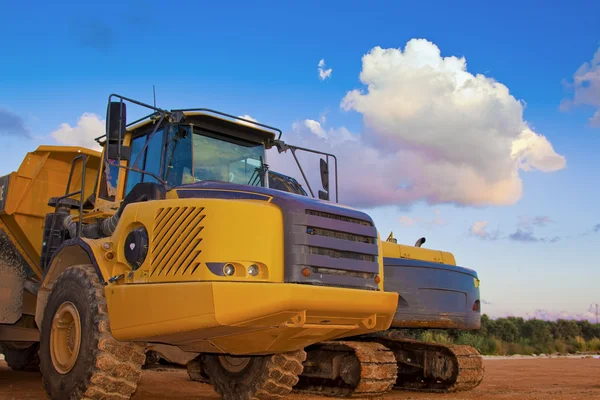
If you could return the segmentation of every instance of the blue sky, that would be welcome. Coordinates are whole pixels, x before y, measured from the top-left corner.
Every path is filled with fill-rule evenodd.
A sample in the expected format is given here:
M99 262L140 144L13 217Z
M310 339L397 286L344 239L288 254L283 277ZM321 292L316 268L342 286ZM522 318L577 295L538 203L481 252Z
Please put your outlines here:
M0 175L16 169L26 152L43 143L55 143L51 134L67 123L66 133L87 135L86 125L74 130L84 112L104 117L108 94L115 92L151 103L152 85L156 85L158 105L168 108L202 106L251 117L282 129L290 140L310 133L304 120L318 121L330 136L341 134L342 127L363 140L390 135L364 119L376 114L376 104L367 98L353 109L345 110L339 105L353 89L368 90L359 77L364 66L361 59L375 47L404 50L410 39L424 38L439 48L442 57L465 57L469 74L482 74L505 85L516 100L525 102L522 118L537 135L543 135L566 164L562 169L553 161L551 171L518 171L523 191L512 204L472 204L469 188L460 193L462 200L433 205L418 199L386 202L369 209L383 236L393 230L400 242L412 244L421 236L427 236L426 246L452 251L460 264L477 270L482 278L482 297L489 303L483 310L496 315L533 313L538 310L584 314L592 303L600 302L597 285L600 280L597 257L600 234L592 231L600 221L597 153L600 146L600 128L591 127L590 120L600 105L600 82L577 87L585 99L567 110L559 109L564 99L573 98L575 91L566 85L585 62L591 62L600 45L599 2L579 1L550 6L542 1L512 2L485 6L480 2L318 2L286 3L262 1L242 3L191 2L173 7L157 2L38 3L24 1L5 4L0 19L0 49L4 59L0 66ZM373 77L386 95L397 96L397 74L388 78ZM324 80L319 79L317 65L322 58L333 73ZM401 183L403 170L387 171L389 182ZM478 221L488 223L479 236L468 234ZM441 132L447 127L445 121L432 119ZM542 158L533 161L533 165L549 167ZM435 189L429 197L449 194ZM432 186L443 186L444 181L426 182ZM345 180L342 185L358 185L362 183ZM461 129L448 131L459 136ZM545 241L522 240L534 237Z

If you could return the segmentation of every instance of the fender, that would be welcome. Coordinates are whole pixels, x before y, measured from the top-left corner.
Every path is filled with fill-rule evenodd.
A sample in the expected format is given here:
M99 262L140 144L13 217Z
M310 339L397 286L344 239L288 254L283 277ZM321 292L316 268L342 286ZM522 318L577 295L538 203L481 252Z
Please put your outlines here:
M37 298L35 318L38 327L41 327L45 308L49 296L51 292L55 281L68 267L85 264L93 265L101 283L106 286L106 281L105 277L109 274L100 265L97 261L100 250L96 248L97 254L94 250L94 246L91 245L89 241L83 238L73 238L65 241L54 253L48 268L44 273L42 283L37 294Z

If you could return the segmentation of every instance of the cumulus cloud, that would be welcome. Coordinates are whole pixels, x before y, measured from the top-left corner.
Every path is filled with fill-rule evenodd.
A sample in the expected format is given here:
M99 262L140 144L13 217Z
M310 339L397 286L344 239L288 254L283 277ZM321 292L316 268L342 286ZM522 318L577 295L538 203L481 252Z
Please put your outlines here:
M457 203L471 205L513 205L522 195L522 186L519 171L539 170L545 172L555 171L566 167L565 158L555 152L551 143L543 136L534 132L523 119L523 104L513 97L506 86L480 74L474 75L468 72L465 58L442 57L437 45L422 39L413 39L407 43L405 50L374 48L363 57L360 78L367 90L353 90L347 93L341 103L343 110L360 112L363 116L364 130L361 136L362 146L375 154L379 164L397 179L402 178L410 183L404 188L392 183L381 187L372 203L405 203L420 199L433 203ZM372 178L377 169L365 169L365 178Z
M321 59L318 64L318 71L319 77L322 81L330 77L331 77L332 72L332 68L326 69L325 68L326 64L324 59Z
M497 231L491 232L488 229L489 221L484 220L474 222L469 231L470 235L481 239L488 240L494 240L498 238L499 234Z
M287 142L331 152L338 156L340 171L340 201L353 206L365 208L389 205L405 206L422 201L431 204L449 203L469 206L508 205L516 203L522 196L522 183L520 172L536 170L546 172L560 170L566 166L566 159L555 152L547 138L536 132L523 120L523 104L512 96L506 86L487 77L468 73L465 58L442 57L437 46L427 40L413 39L406 44L405 50L374 48L363 57L360 78L366 90L350 90L339 105L344 110L362 114L363 128L361 132L352 132L344 127L328 127L316 118L297 121L285 136Z
M4 109L0 109L0 136L17 136L30 138L31 136L30 132L22 118L18 115L10 111Z
M70 146L80 146L90 148L96 150L101 151L101 147L94 139L105 134L106 126L104 120L92 113L84 113L79 119L76 126L72 127L70 124L66 123L61 124L59 128L51 133L50 135L57 143Z
M575 106L591 106L595 111L589 121L590 126L595 127L600 127L600 48L598 48L591 61L585 63L573 74L573 83L567 83L567 87L573 92L573 99L564 99L561 105L561 110L565 111Z

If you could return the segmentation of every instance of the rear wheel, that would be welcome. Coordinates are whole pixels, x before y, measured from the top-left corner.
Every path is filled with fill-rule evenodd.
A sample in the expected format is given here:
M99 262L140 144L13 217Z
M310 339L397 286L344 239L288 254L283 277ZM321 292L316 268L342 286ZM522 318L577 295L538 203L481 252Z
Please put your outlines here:
M113 338L110 329L104 290L93 267L88 265L70 267L61 274L54 284L45 309L42 325L40 347L40 367L46 392L53 399L71 399L92 398L129 399L136 390L145 360L144 345L126 342L119 342Z
M203 371L209 379L218 394L225 400L250 400L281 399L289 395L298 381L303 369L303 363L306 359L306 353L302 350L292 352L265 356L235 357L216 355L203 355L201 359Z
M26 346L10 343L6 343L1 346L1 351L4 355L6 363L12 370L19 371L35 372L39 371L39 366L40 362L38 354L39 347L38 343Z

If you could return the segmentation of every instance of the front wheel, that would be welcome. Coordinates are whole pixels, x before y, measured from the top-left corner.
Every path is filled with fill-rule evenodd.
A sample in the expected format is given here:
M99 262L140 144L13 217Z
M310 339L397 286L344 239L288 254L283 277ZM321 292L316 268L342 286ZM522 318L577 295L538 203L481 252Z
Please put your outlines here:
M145 347L135 343L119 342L111 335L104 290L92 265L83 265L69 268L63 272L55 282L45 309L40 336L40 368L45 389L51 399L111 398L127 400L136 391L145 359Z
M215 390L224 400L268 400L284 398L290 394L293 388L297 383L303 371L303 363L306 359L306 351L301 350L297 351L266 356L234 357L222 355L202 355L202 363L203 371L209 379Z

